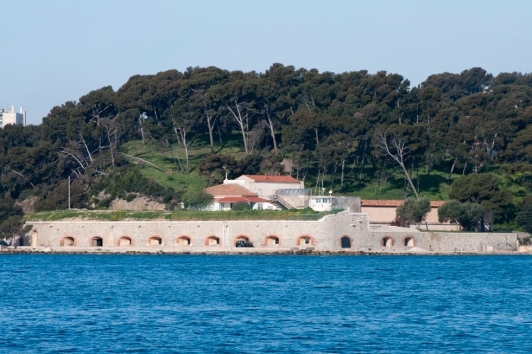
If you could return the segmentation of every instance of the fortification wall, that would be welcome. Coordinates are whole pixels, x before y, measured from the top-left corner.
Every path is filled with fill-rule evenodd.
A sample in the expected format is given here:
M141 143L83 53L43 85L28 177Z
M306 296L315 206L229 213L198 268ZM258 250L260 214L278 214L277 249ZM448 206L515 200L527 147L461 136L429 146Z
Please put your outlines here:
M31 222L33 229L26 237L25 244L37 247L63 247L70 245L77 247L93 247L93 240L97 238L101 239L102 247L116 247L130 243L129 247L144 247L148 246L180 248L205 247L222 249L234 247L238 239L247 240L253 243L254 248L284 248L289 247L312 248L319 250L341 250L341 239L344 235L354 240L369 232L369 216L365 214L355 214L344 212L334 215L329 215L318 221L266 220L252 221L248 220L234 221L127 221L113 222L91 221L75 221ZM180 240L190 240L188 244ZM160 244L152 240L160 240Z
M514 233L464 233L442 232L421 232L417 230L407 229L398 231L393 229L387 230L375 230L366 235L361 238L360 250L367 250L370 248L377 251L395 251L404 252L415 247L420 250L439 252L482 252L496 250L501 250L510 251L517 250L517 235Z
M411 251L442 252L481 252L494 250L517 251L517 235L510 233L467 233L421 232L417 230L394 227L369 230L369 214L344 212L334 215L329 215L317 221L270 220L210 221L125 221L113 222L91 221L76 221L30 222L34 229L26 235L24 244L34 247L73 248L93 248L97 247L134 250L148 248L176 251L234 251L237 240L246 240L253 243L253 249L259 251L306 249L313 249L319 251L338 251L345 250L379 252L407 252Z

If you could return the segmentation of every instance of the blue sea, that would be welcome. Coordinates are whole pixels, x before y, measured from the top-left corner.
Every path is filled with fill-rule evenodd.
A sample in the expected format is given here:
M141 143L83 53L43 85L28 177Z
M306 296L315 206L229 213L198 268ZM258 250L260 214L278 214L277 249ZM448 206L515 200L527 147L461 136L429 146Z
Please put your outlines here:
M107 353L149 352L156 353L255 353L432 352L532 352L532 257L522 256L256 256L86 255L0 255L0 352L17 353Z

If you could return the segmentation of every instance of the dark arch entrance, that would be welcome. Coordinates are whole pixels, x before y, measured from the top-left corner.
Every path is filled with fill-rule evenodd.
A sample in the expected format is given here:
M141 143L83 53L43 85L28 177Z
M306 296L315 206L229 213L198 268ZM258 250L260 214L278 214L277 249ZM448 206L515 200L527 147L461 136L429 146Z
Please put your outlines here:
M351 241L349 237L345 236L344 235L341 239L341 247L344 248L351 248Z

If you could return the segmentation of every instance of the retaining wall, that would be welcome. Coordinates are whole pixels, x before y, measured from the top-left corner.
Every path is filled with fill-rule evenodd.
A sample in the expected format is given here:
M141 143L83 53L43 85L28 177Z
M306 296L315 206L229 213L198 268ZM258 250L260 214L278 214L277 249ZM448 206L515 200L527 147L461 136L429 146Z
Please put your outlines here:
M394 227L369 230L369 214L344 212L334 215L329 215L317 221L268 220L212 221L124 221L114 222L92 221L39 221L27 222L34 227L25 237L24 244L32 247L91 248L97 247L127 249L153 248L179 250L196 250L233 251L237 240L246 240L253 243L253 249L266 251L279 250L312 249L319 251L339 251L348 249L357 251L386 252L430 251L437 252L481 252L493 250L501 250L510 251L517 250L517 235L510 233L467 233L421 232L417 230ZM101 246L94 245L95 238L101 239Z

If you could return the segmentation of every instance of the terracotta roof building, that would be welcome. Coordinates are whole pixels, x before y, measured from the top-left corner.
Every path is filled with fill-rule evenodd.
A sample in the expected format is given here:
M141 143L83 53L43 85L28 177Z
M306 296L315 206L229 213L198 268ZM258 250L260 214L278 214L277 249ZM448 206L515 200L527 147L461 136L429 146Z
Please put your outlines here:
M247 203L251 209L259 209L280 210L280 207L266 199L257 197L258 195L239 184L223 184L210 187L205 189L205 192L213 195L213 204L206 209L213 211L226 210L232 210L234 203Z
M237 184L223 184L210 187L205 189L206 193L213 195L214 198L217 198L229 196L252 197L257 197L258 195L242 186Z
M300 189L304 188L304 183L290 176L272 175L243 175L233 180L224 180L224 185L240 185L249 190L255 193L260 197L263 197L271 200L277 190L288 189Z

